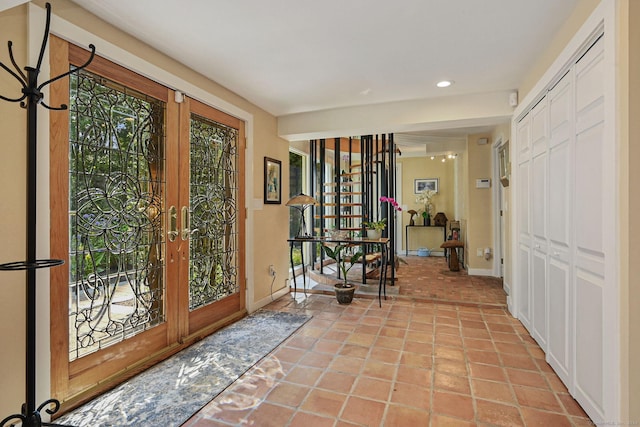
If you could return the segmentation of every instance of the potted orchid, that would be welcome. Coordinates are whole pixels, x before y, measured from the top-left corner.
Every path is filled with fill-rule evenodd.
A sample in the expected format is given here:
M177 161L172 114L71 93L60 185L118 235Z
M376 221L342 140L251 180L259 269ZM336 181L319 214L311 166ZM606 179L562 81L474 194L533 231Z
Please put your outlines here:
M423 221L424 225L430 225L430 213L433 206L430 200L438 193L431 189L427 190L423 190L416 198L416 202L424 206L422 213Z
M385 228L387 223L387 219L383 218L382 220L374 221L363 222L363 226L367 229L367 237L370 239L378 239L382 237L382 232ZM394 198L383 196L382 195L379 199L380 204L385 203L389 203L393 207L394 211L401 211L402 209Z

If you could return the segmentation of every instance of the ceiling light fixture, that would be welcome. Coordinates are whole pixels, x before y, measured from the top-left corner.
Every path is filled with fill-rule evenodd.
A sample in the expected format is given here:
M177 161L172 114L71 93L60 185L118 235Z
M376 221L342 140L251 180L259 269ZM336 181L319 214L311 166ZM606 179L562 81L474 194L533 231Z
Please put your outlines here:
M442 80L437 83L436 86L440 88L445 88L451 86L453 83L453 81L446 80Z

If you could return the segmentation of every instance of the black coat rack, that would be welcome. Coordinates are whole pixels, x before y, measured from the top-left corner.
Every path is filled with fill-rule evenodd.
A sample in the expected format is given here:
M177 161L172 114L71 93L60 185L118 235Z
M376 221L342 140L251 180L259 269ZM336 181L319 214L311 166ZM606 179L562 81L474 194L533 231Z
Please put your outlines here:
M79 67L39 84L38 79L49 35L51 12L51 5L46 3L46 25L36 68L25 66L26 76L15 62L12 47L12 42L8 40L8 50L10 59L15 71L0 62L0 67L6 71L20 82L22 95L16 98L12 98L0 95L0 99L10 102L19 103L21 107L26 109L27 113L27 226L26 234L27 242L26 261L22 261L0 264L0 270L21 270L26 271L26 376L25 386L26 398L20 414L13 414L0 421L0 427L7 425L12 426L21 421L23 427L58 426L66 426L42 421L40 412L44 410L51 416L60 409L60 402L53 397L36 406L36 269L53 267L63 264L64 260L52 259L36 259L36 226L37 130L37 105L40 104L48 110L65 110L68 106L52 107L43 102L42 89L54 82L84 68L90 64L95 54L95 45L90 45L91 55L88 61Z

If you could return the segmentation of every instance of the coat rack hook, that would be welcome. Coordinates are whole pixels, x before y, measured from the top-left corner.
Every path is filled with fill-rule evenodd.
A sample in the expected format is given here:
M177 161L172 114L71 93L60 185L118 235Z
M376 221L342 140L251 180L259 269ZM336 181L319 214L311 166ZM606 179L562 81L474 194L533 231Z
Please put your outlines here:
M27 79L26 75L25 75L17 64L13 53L12 45L13 45L12 41L8 41L8 49L10 60L14 67L21 77L23 81L26 85Z
M50 31L51 7L50 3L47 2L45 5L46 11L46 20L44 33L39 54L38 61L36 67L37 70L40 71L48 39Z
M0 95L0 99L10 102L19 102L21 107L27 109L27 215L29 219L26 232L27 239L27 260L0 264L0 271L19 270L26 271L26 337L25 350L26 355L25 390L26 398L20 413L14 414L0 420L0 427L12 426L19 422L25 427L57 426L62 427L71 427L42 421L41 411L53 416L60 408L60 402L56 399L49 399L36 407L36 311L36 269L52 267L63 264L64 260L52 259L36 259L36 228L35 223L37 203L36 191L37 187L37 110L38 103L48 110L63 110L68 108L64 104L59 107L52 107L43 102L42 88L86 67L94 60L95 46L90 44L91 54L86 63L38 85L38 78L42 64L50 31L51 5L46 2L46 21L44 34L36 67L24 66L25 73L20 69L15 60L11 41L8 42L9 57L15 71L0 61L0 67L19 81L21 85L22 96L15 98Z
M82 65L62 74L43 83L38 86L37 89L40 90L44 87L62 78L77 72L87 67L93 61L95 54L95 46L92 44L88 44L91 51L89 59Z

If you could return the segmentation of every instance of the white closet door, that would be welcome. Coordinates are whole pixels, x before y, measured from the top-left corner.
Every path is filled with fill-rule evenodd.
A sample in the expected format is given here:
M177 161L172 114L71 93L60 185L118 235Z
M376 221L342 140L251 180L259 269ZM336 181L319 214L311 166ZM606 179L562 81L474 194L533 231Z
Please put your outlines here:
M607 352L611 350L604 336L604 302L608 286L613 286L612 280L607 280L605 273L606 254L604 243L606 234L614 231L605 229L606 223L603 213L605 209L604 166L605 150L613 150L613 140L608 147L603 137L604 123L604 78L603 45L602 40L593 46L576 65L576 87L575 106L576 116L574 216L575 243L573 251L574 263L575 309L575 397L590 415L598 414L605 420L606 408L604 390L612 390L604 385L605 380L604 361ZM609 335L618 331L606 331Z
M570 363L572 356L573 329L570 298L572 294L570 290L571 280L570 253L572 184L573 168L572 164L573 122L573 70L561 79L548 93L549 107L549 160L548 235L549 251L547 268L548 274L548 293L547 308L549 324L547 352L547 360L565 384L570 385Z
M527 329L531 331L531 299L530 276L531 237L530 214L530 155L531 151L530 140L530 115L526 115L517 125L517 148L516 152L517 168L517 190L516 212L518 247L518 268L517 272L518 288L515 296L518 315L519 319Z
M547 99L543 98L531 111L532 168L531 181L532 243L533 241L532 258L531 284L532 290L532 335L544 351L546 351L547 337L547 315L546 311L547 289L547 236L546 228L547 214L547 193L548 173L547 169L548 121Z

